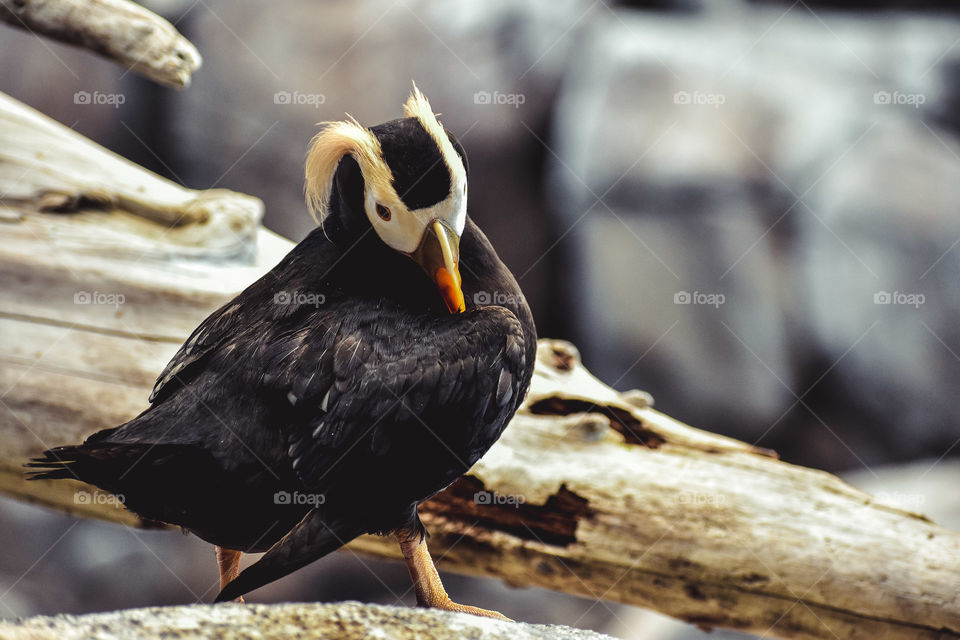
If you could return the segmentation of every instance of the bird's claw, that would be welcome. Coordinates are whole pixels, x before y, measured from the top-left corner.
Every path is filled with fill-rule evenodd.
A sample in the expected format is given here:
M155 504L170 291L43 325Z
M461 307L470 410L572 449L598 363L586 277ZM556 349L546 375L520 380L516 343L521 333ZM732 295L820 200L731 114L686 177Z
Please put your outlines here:
M420 606L464 613L512 622L513 620L496 611L484 609L477 607L456 603L448 598L445 599L420 605Z

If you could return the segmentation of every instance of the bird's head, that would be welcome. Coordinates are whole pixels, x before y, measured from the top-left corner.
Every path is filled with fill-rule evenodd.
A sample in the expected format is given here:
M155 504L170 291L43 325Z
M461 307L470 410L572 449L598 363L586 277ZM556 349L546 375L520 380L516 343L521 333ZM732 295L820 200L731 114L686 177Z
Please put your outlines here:
M312 212L330 237L331 216L338 218L333 225L339 228L369 224L383 243L392 249L413 259L437 285L449 311L455 313L464 311L465 305L458 266L460 237L466 227L467 171L462 148L438 121L425 96L414 86L413 93L404 105L405 117L366 129L352 118L346 121L324 123L322 131L312 140L306 163L306 198Z

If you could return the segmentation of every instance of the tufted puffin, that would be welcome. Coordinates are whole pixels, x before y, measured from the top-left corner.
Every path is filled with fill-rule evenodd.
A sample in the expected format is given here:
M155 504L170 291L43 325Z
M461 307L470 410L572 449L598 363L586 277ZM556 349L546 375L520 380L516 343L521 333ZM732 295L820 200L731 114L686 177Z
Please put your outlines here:
M240 599L243 594L282 577L367 533L396 536L421 605L502 618L499 613L454 603L448 598L428 550L417 506L463 475L498 439L528 390L535 361L536 333L531 313L516 281L467 212L467 163L463 147L440 123L423 94L415 86L401 118L367 128L353 120L325 123L312 141L306 160L305 189L308 206L319 223L277 266L203 321L158 377L145 411L125 424L97 432L80 445L53 448L29 463L32 479L75 478L124 497L124 505L145 519L176 525L215 545L220 573L219 601ZM238 572L242 552L266 552L255 564Z

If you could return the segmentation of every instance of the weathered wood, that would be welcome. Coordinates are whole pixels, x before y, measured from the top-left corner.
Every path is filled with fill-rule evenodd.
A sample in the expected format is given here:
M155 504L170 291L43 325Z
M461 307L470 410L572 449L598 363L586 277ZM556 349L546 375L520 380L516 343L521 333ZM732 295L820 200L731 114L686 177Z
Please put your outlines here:
M263 204L258 198L224 189L199 191L186 188L148 172L11 97L0 93L0 220L19 221L25 211L72 214L63 239L54 221L43 223L48 232L55 235L57 245L81 253L127 254L132 264L137 259L164 259L169 256L211 259L249 258L263 214Z
M531 394L499 443L460 481L421 507L435 553L444 568L648 607L704 626L726 626L786 638L960 638L960 536L917 515L883 504L829 474L780 462L763 450L683 425L649 407L642 392L618 393L590 376L569 344L542 340ZM0 492L60 509L137 525L136 518L81 486L62 482L25 482L20 464L46 447L77 442L95 430L127 420L143 409L153 380L176 348L203 316L271 266L291 244L260 231L255 260L249 251L222 251L209 236L194 244L170 242L159 224L123 210L121 199L110 211L92 210L83 198L71 214L41 212L49 185L37 179L43 188L24 191L11 202L13 214L0 233ZM178 192L154 177L128 176L129 166L115 170L145 185L142 200L184 206ZM377 555L398 557L391 540L364 536L352 548ZM89 176L110 193L121 187L112 180L114 165L103 160L103 175ZM123 295L119 304L76 301L77 292ZM73 176L74 161L58 162L56 153L43 174ZM201 260L206 242L214 245L215 260ZM4 128L0 124L0 153L8 154ZM87 160L101 163L98 149Z
M955 581L960 564L960 537L917 515L886 506L827 473L786 464L744 445L687 427L649 408L640 407L596 381L576 360L571 371L554 366L575 351L565 343L541 341L535 384L525 406L500 441L469 475L421 508L435 554L444 554L442 566L501 578L511 584L536 586L645 606L706 627L721 626L788 638L960 638L960 608ZM396 555L388 541L366 537L353 547L382 555ZM540 413L546 403L553 413Z
M264 207L258 198L226 190L196 191L182 187L145 170L4 94L0 94L0 355L0 429L15 458L61 438L62 425L73 424L86 431L129 418L143 402L143 387L149 386L152 370L173 355L185 335L214 308L225 302L274 265L292 244L259 226ZM22 484L17 463L3 461L0 484ZM50 487L57 500L75 501L71 487ZM88 513L94 506L74 501L77 513ZM131 523L132 516L119 510L114 515Z
M568 627L505 622L466 614L435 610L344 602L332 604L316 604L244 605L227 603L214 606L202 605L145 608L77 616L40 616L16 622L0 622L0 637L4 640L119 640L169 638L181 640L292 640L305 637L344 640L366 640L370 638L384 638L392 640L458 640L481 637L485 640L612 640L609 636Z
M130 0L0 0L0 20L12 26L68 44L86 48L162 84L176 88L188 87L192 74L202 65L198 50L166 20Z

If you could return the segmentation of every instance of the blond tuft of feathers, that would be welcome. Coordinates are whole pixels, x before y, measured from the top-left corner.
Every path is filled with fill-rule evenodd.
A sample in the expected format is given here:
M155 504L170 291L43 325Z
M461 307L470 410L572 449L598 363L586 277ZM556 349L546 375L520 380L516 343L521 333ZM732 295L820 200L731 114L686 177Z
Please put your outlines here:
M333 186L334 173L343 155L351 154L360 165L365 181L392 189L392 173L384 161L379 142L372 132L361 125L353 118L348 116L350 120L320 123L323 128L312 140L307 157L305 169L305 191L307 204L314 219L322 224L329 211L329 201Z
M417 119L439 147L452 173L454 181L465 179L465 171L462 161L453 146L444 128L439 121L433 111L428 100L413 82L413 92L404 105L404 112L407 117L413 117Z
M328 215L335 171L344 155L352 155L359 165L368 189L372 190L389 203L400 203L400 199L394 191L392 172L384 160L380 144L375 135L348 114L348 120L319 123L324 128L312 139L307 156L305 170L305 193L307 203L313 219L321 224ZM416 117L440 148L453 174L454 180L465 178L463 164L426 98L414 83L412 93L404 105L405 117Z

